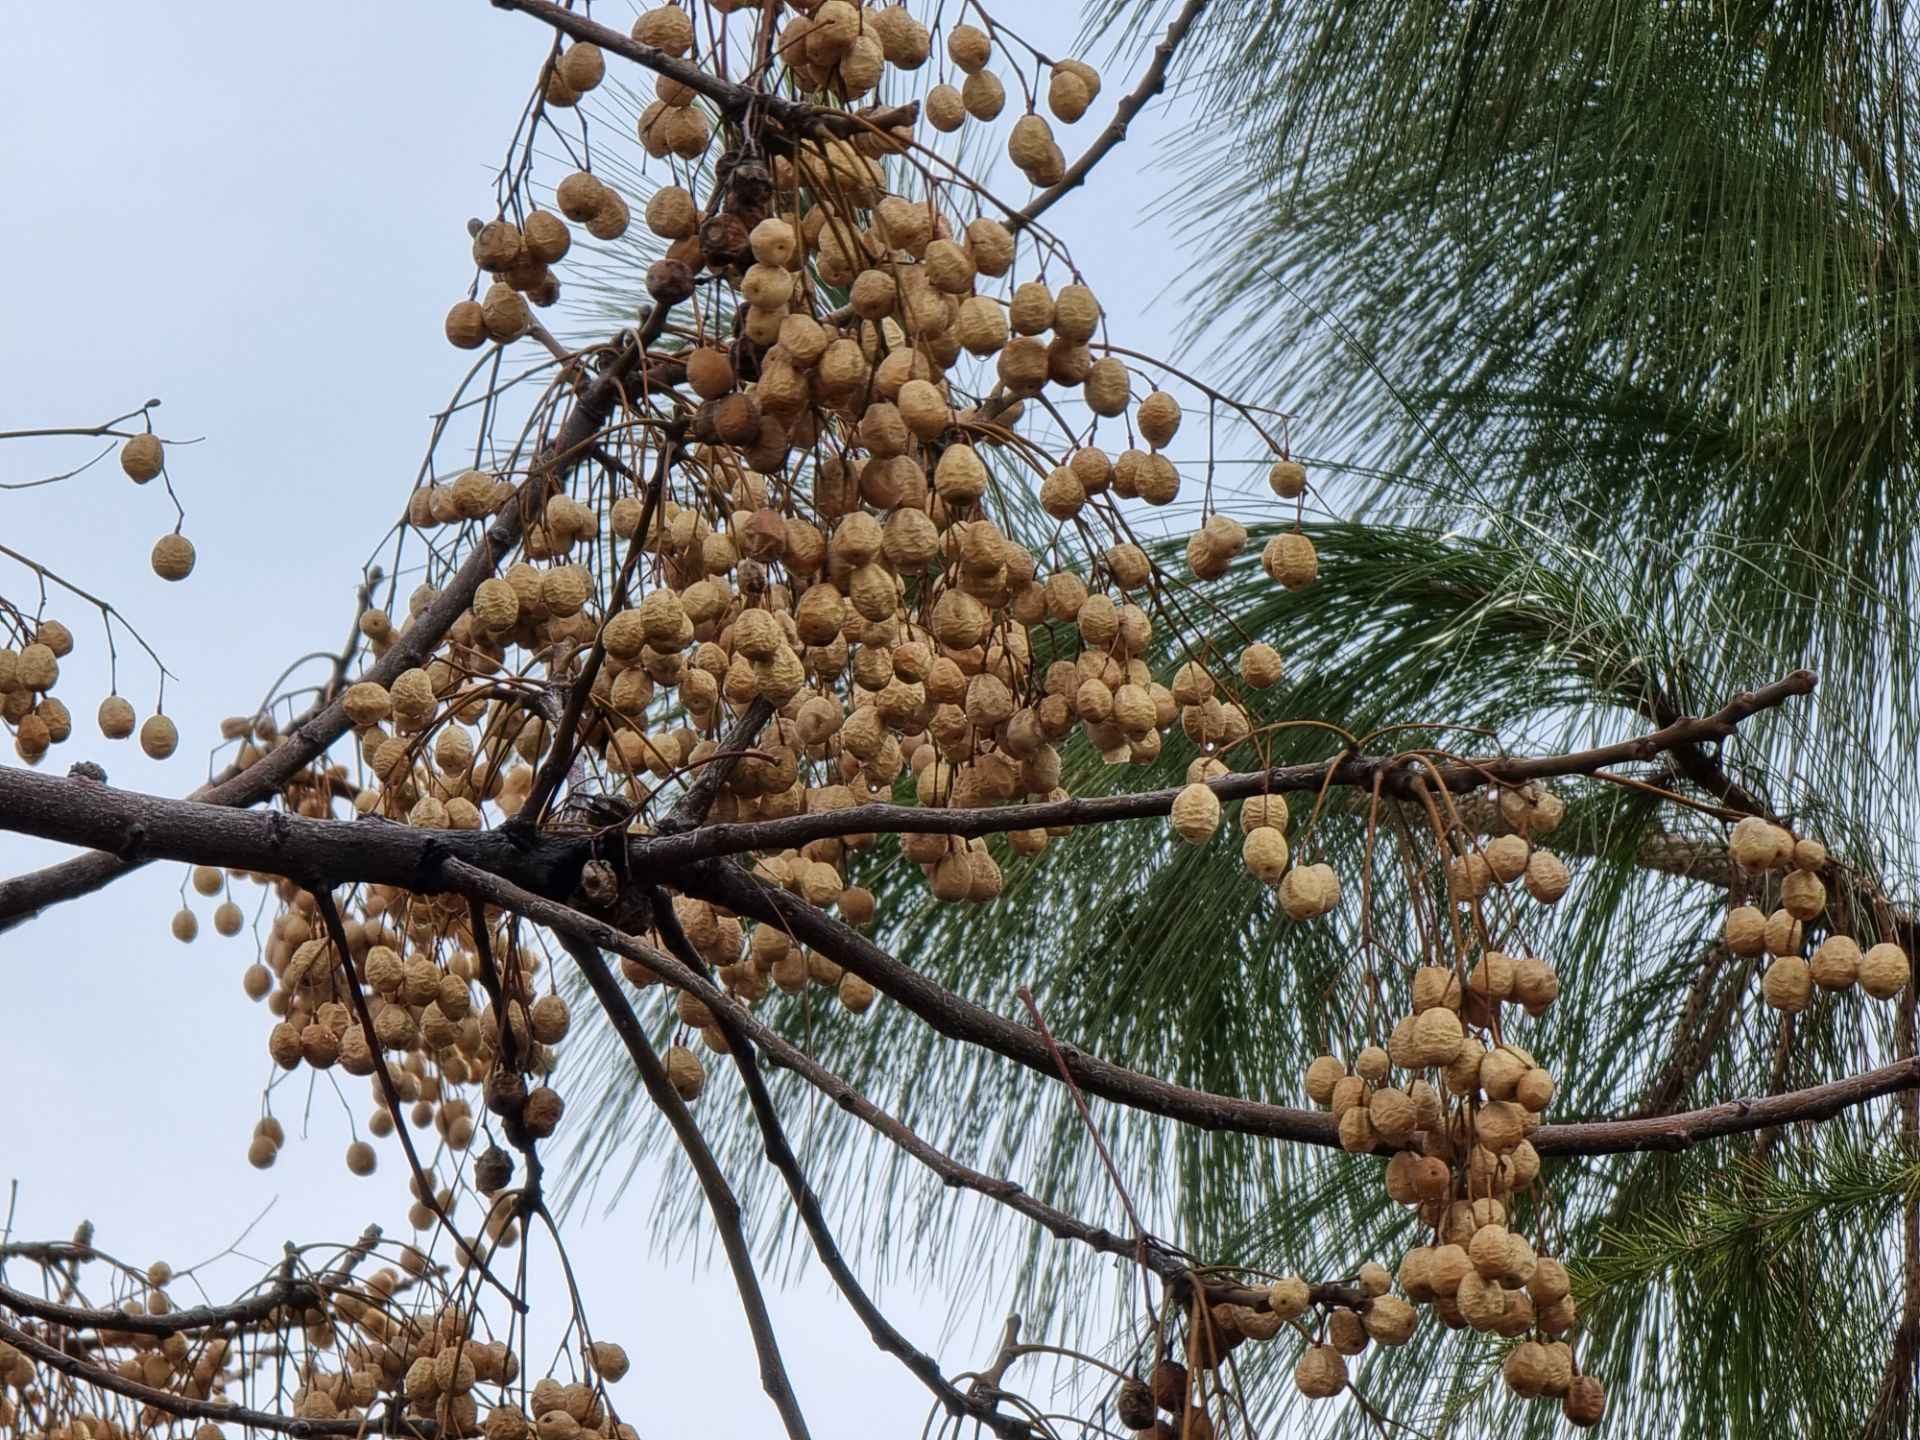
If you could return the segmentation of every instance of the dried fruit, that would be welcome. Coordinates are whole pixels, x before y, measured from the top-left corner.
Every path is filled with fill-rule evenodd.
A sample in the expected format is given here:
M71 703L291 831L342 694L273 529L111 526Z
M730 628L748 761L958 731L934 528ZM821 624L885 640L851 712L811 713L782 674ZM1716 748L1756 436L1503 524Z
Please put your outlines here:
M1886 1000L1898 995L1908 984L1911 972L1908 955L1898 946L1887 941L1871 946L1859 963L1858 979L1862 989L1875 999Z
M1213 791L1204 784L1189 784L1180 791L1174 801L1171 813L1172 827L1182 839L1195 844L1203 843L1217 831L1221 818L1221 805Z
M1811 960L1810 969L1814 983L1823 990L1842 991L1851 988L1858 977L1862 956L1859 945L1848 936L1835 935L1829 937L1817 948Z
M120 461L123 471L137 483L143 484L160 474L164 463L163 443L149 431L129 437L120 451Z
M1582 1374L1572 1378L1567 1387L1563 1400L1563 1413L1570 1422L1582 1428L1588 1428L1598 1423L1605 1411L1605 1390L1597 1379Z
M1785 955L1776 959L1766 972L1763 984L1764 999L1768 1005L1785 1013L1792 1014L1805 1009L1811 998L1813 983L1811 972L1805 961L1796 955Z
M119 695L110 695L101 701L98 711L98 724L103 736L109 739L121 739L133 734L136 717L132 705Z
M1345 1389L1347 1381L1345 1359L1333 1346L1316 1344L1308 1347L1294 1368L1294 1380L1297 1390L1310 1399L1330 1398Z
M1783 867L1789 863L1793 852L1794 840L1786 830L1757 816L1748 816L1737 823L1729 836L1729 852L1737 865L1750 872L1762 872Z
M156 715L149 718L140 728L139 737L142 749L150 758L158 760L168 758L177 746L178 736L173 721L164 715Z
M1262 553L1262 567L1269 576L1290 590L1303 589L1313 581L1318 572L1318 556L1312 543L1303 533L1287 532L1271 537Z
M154 545L151 556L152 570L162 578L171 581L181 580L191 573L195 562L194 546L183 535L173 533L164 536Z
M1340 896L1339 882L1329 864L1296 865L1282 880L1279 890L1282 907L1295 920L1309 920L1328 913L1338 905Z

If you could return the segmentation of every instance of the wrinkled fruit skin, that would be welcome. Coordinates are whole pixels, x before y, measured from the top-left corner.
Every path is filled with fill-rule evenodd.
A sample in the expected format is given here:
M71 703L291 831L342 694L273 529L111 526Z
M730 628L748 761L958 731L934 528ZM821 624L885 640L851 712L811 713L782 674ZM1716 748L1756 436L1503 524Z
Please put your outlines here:
M1153 1400L1161 1409L1171 1413L1179 1413L1184 1407L1190 1381L1186 1368L1177 1361L1165 1360L1157 1364L1151 1376L1151 1391Z
M1152 1392L1144 1381L1134 1378L1124 1382L1120 1388L1116 1403L1116 1413L1122 1424L1132 1431L1150 1430L1156 1421L1156 1407Z

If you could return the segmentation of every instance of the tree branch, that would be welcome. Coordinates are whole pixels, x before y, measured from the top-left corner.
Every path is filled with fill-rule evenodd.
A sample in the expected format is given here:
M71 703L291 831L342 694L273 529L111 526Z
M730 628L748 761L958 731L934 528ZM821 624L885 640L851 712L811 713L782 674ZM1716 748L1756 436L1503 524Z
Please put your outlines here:
M0 1338L37 1362L83 1385L124 1396L174 1416L225 1423L299 1437L389 1435L402 1435L431 1440L440 1432L431 1420L389 1414L337 1419L309 1419L254 1409L223 1400L199 1400L124 1378L114 1370L59 1349L0 1320Z
M604 617L570 692L548 752L537 771L527 795L511 823L529 831L538 823L572 763L580 722L606 655L605 626L611 615ZM646 548L655 514L664 495L668 469L680 452L684 426L676 416L662 433L653 476L648 484L639 519L631 539L614 587L615 605L625 603L628 584ZM656 305L655 313L665 314L667 307Z
M1638 738L1567 755L1435 764L1414 757L1350 755L1330 761L1229 774L1206 783L1223 802L1265 793L1318 792L1330 786L1371 789L1378 777L1383 793L1407 799L1417 778L1460 793L1492 783L1520 784L1529 780L1598 771L1617 764L1649 760L1662 753L1730 734L1742 720L1814 689L1816 677L1802 669L1753 693L1740 695L1712 717L1682 717ZM874 832L913 832L975 836L1051 826L1100 824L1169 814L1180 787L1126 794L982 808L949 809L921 806L870 804L768 820L709 825L686 834L640 836L631 843L635 864L667 868L713 855L796 848L816 839Z
M496 8L518 11L541 21L574 40L587 42L674 80L712 101L724 118L735 119L754 106L792 134L822 134L841 138L873 128L888 129L913 122L918 112L918 103L865 113L818 106L767 90L726 80L693 61L673 56L548 0L490 0Z
M205 801L153 796L74 778L43 775L0 765L0 829L108 851L118 864L170 860L290 876L301 881L385 883L428 893L436 888L441 860L453 854L544 893L567 893L587 857L588 840L578 834L544 834L522 842L506 831L428 830L381 819L319 820L272 810L238 810Z
M528 1308L526 1300L495 1277L477 1247L463 1238L420 1160L404 1117L403 1102L386 1057L353 957L348 931L328 886L315 883L312 892L328 936L344 972L352 1008L364 1036L393 1127L407 1161L420 1203L431 1211L461 1259L497 1290L516 1313L525 1314Z
M627 999L595 947L566 932L556 931L557 938L580 968L633 1061L650 1098L669 1123L695 1171L729 1261L760 1362L762 1386L778 1409L790 1440L808 1440L809 1433L787 1375L741 1223L740 1206L698 1126L672 1082Z
M588 847L583 836L546 835L517 839L502 832L435 831L378 821L336 821L230 810L206 801L168 800L0 766L0 827L73 843L112 847L130 859L163 858L294 876L302 880L379 882L430 893L444 886L449 861L461 860L541 895L570 894ZM660 874L690 894L719 901L751 917L775 923L876 985L949 1037L984 1046L1050 1076L1052 1061L1035 1032L953 995L831 917L729 863L708 860ZM1915 1082L1912 1071L1897 1067L1814 1090L1680 1116L1545 1127L1534 1143L1544 1153L1601 1153L1612 1150L1682 1148L1701 1139L1809 1118ZM1338 1135L1330 1115L1194 1090L1122 1067L1063 1044L1073 1078L1089 1092L1185 1123L1332 1146ZM1494 777L1510 781L1589 770L1730 730L1740 719L1811 688L1814 677L1803 671L1735 701L1714 717L1681 720L1650 736L1569 756L1493 762L1485 769L1452 764L1415 771L1464 788ZM921 826L996 814L1051 815L1054 806L1027 806L995 812L954 812L901 807L857 807L902 812L888 822ZM1172 791L1064 804L1090 806L1101 819L1124 818L1130 805L1157 814L1170 804ZM1231 798L1271 785L1270 773L1225 777L1214 786ZM674 837L639 837L634 859L651 867ZM1370 776L1383 761L1337 761ZM1802 1100L1815 1108L1802 1115L1791 1108ZM1847 1086L1879 1086L1855 1093Z
M468 606L476 590L520 540L531 486L544 485L554 467L572 468L625 395L625 379L644 354L637 345L619 349L602 372L580 392L552 445L535 460L530 476L444 588L363 677L387 685L404 670L424 663ZM350 727L341 696L310 710L274 749L237 774L195 792L193 800L208 806L248 807L269 799L296 773L326 751ZM152 859L105 852L80 856L0 883L0 931L47 907L91 893Z
M187 800L164 799L78 779L44 776L14 767L0 767L0 829L107 851L0 883L0 928L32 911L50 877L99 858L118 874L148 860L167 859L341 882L352 880L431 890L440 860L454 854L543 894L566 894L586 857L586 841L577 835L422 830L377 819L317 820L275 812L249 813L213 791ZM1167 814L1178 791L1171 790L975 810L879 805L631 838L629 859L636 869L658 873L711 854L801 845L810 839L879 830L971 835L1048 825L1101 823ZM1742 719L1812 689L1816 678L1804 669L1733 701L1713 717L1684 718L1643 737L1572 754L1437 766L1414 757L1352 757L1311 765L1226 775L1210 784L1223 801L1273 791L1381 783L1383 793L1403 793L1419 780L1458 789L1593 771L1730 733ZM707 795L699 776L665 824L686 823ZM727 742L752 733L764 706L750 705ZM54 899L70 898L81 890L62 890Z
M1822 1121L1875 1098L1920 1087L1920 1059L1910 1057L1860 1074L1796 1091L1732 1100L1679 1114L1584 1122L1566 1122L1543 1126L1529 1138L1541 1155L1594 1155L1645 1150L1680 1151L1712 1139L1783 1125Z
M1075 1241L1099 1252L1139 1264L1143 1255L1138 1241L1081 1220L1033 1196L1014 1181L983 1174L933 1146L904 1123L758 1019L738 998L719 988L702 969L572 907L526 892L460 860L448 861L448 879L458 890L578 940L635 961L666 983L694 995L710 1010L732 1042L743 1036L781 1067L790 1070L929 1170L946 1185L975 1192L1037 1223L1057 1239ZM1148 1234L1144 1264L1178 1293L1189 1289L1195 1280L1190 1257ZM1205 1282L1209 1295L1258 1308L1266 1304L1266 1290L1221 1284L1210 1277ZM1357 1309L1356 1293L1336 1284L1313 1286L1315 1303L1339 1303ZM679 926L670 917L665 922L669 934Z
M1135 1243L1101 1227L1090 1225L1030 1195L1018 1183L980 1173L936 1148L849 1083L757 1019L751 1010L695 969L634 936L561 903L531 893L456 859L446 864L448 884L540 924L635 961L667 983L694 995L716 1016L747 1037L776 1064L795 1073L933 1173L945 1185L974 1191L1041 1225L1058 1239L1072 1239L1115 1257L1135 1259ZM1170 1264L1155 1269L1166 1276L1178 1267Z
M1135 89L1119 101L1112 119L1083 154L1064 172L1062 179L1033 198L1027 205L1008 219L1007 228L1016 234L1084 181L1099 162L1126 137L1132 119L1164 86L1173 56L1209 0L1188 0L1155 47L1152 60Z
M818 1258L867 1330L876 1348L899 1359L955 1418L978 1420L1007 1440L1029 1440L1036 1432L1023 1420L1002 1414L994 1404L962 1393L948 1381L933 1358L909 1342L867 1294L840 1251L817 1196L787 1138L746 1033L724 1009L712 1012L728 1041L730 1058L739 1074L762 1138L765 1157L782 1176ZM683 961L691 965L683 931L677 948ZM680 930L669 909L662 920L662 926Z
M696 773L685 791L656 829L656 834L671 834L694 830L705 821L719 793L746 750L750 748L774 713L774 707L763 697L755 697L720 743L718 755ZM649 856L645 863L652 865L658 863Z
M276 1280L271 1286L247 1298L224 1305L203 1305L158 1314L95 1309L39 1298L0 1283L0 1306L17 1314L69 1329L88 1329L160 1337L191 1331L249 1325L265 1320L284 1307L314 1307L325 1302L320 1287L308 1281Z
M949 992L834 918L729 862L710 861L681 873L676 883L688 894L723 904L735 912L777 926L883 990L947 1037L981 1046L1051 1078L1056 1067L1044 1040L1034 1031ZM1676 1115L1541 1126L1530 1138L1541 1155L1589 1155L1641 1150L1681 1150L1707 1140L1777 1125L1824 1119L1850 1107L1895 1091L1920 1086L1920 1061L1904 1060L1864 1074L1786 1094L1733 1101ZM1123 1105L1209 1130L1227 1130L1325 1146L1338 1145L1338 1130L1331 1115L1192 1089L1121 1066L1061 1041L1057 1049L1074 1079L1084 1090Z

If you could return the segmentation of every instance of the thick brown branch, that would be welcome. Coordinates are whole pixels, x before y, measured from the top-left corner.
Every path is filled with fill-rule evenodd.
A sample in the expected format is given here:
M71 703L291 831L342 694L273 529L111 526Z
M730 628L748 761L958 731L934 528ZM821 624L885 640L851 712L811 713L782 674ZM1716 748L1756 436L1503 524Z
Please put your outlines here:
M109 787L81 779L44 775L12 767L0 767L0 829L113 852L127 861L171 860L338 883L384 883L432 892L443 857L457 855L536 890L563 893L571 888L587 855L587 840L579 835L544 835L521 842L506 831L431 831L379 819L319 820L280 812L231 809L203 800L179 800Z
M548 0L490 0L496 8L515 10L540 20L576 41L584 41L674 80L712 101L723 117L733 120L753 106L792 133L818 133L842 138L870 128L887 129L912 123L917 115L917 104L866 113L819 106L766 90L729 81L696 62L671 55Z
M203 1305L157 1314L75 1306L33 1296L0 1283L0 1308L68 1329L88 1329L161 1337L192 1331L250 1325L267 1319L284 1307L310 1307L323 1303L320 1288L305 1281L277 1281L259 1293L225 1305Z
M431 890L440 860L455 855L544 894L567 894L585 856L585 840L573 835L424 830L375 819L335 821L227 808L247 802L209 793L184 801L0 766L0 829L93 848L121 872L146 860L164 859L333 881L375 882ZM710 854L799 845L809 839L874 830L909 830L968 835L1054 824L1090 824L1167 814L1177 791L1162 791L976 810L870 805L740 825L708 825L685 833L635 837L631 843L634 866L655 873ZM1225 776L1211 784L1222 799L1335 784L1370 787L1378 776L1386 793L1400 793L1419 777L1463 791L1494 781L1513 783L1555 775L1587 773L1730 732L1744 718L1813 688L1811 672L1799 671L1754 693L1740 696L1714 716L1680 721L1637 739L1566 755L1435 766L1401 757L1363 757ZM30 911L44 882L65 866L0 883L0 926ZM749 734L762 709L749 705L734 734ZM694 811L675 809L666 824L683 823Z
M536 460L531 477L444 587L364 677L387 685L406 669L423 665L471 602L474 593L520 540L529 487L545 487L551 469L576 464L623 397L626 379L644 353L636 346L619 350L603 372L581 390L552 445ZM344 734L349 725L342 700L335 696L302 717L280 744L238 774L196 792L192 799L209 806L248 807L268 799ZM125 855L109 842L108 851L77 857L0 883L0 930L40 910L98 889L156 856Z
M400 1435L432 1440L439 1428L430 1420L371 1413L363 1418L309 1419L256 1409L217 1399L196 1399L124 1378L115 1370L57 1348L4 1322L0 1322L0 1338L34 1360L81 1384L135 1400L167 1414L286 1434L294 1437Z
M0 767L0 827L79 844L114 847L141 858L164 858L332 881L376 881L429 892L445 887L448 861L459 859L539 894L569 894L586 852L580 837L543 835L520 842L499 833L431 831L377 821L317 821L271 813L236 812L210 803L159 799L94 784ZM691 893L779 925L864 977L952 1038L985 1046L1051 1076L1053 1063L1035 1032L955 996L835 920L783 891L767 887L730 863L704 861L664 876ZM1338 1143L1330 1115L1191 1090L1063 1046L1075 1080L1091 1093L1187 1123L1325 1145ZM1544 1129L1535 1140L1542 1153L1593 1153L1616 1149L1676 1148L1705 1138L1818 1115L1790 1113L1793 1102L1838 1097L1836 1109L1914 1081L1905 1070L1891 1081L1884 1072L1812 1091L1683 1116ZM1683 720L1651 736L1574 756L1494 762L1493 774L1511 780L1570 773L1657 754L1662 748L1730 730L1744 716L1812 687L1813 676L1801 671L1702 720ZM1486 778L1473 767L1447 766L1428 773L1465 787ZM1251 793L1270 779L1261 775L1225 777L1228 794ZM1844 1086L1879 1083L1879 1088L1845 1097ZM912 811L916 826L948 812ZM1162 804L1159 794L1116 801ZM638 858L653 861L643 842Z

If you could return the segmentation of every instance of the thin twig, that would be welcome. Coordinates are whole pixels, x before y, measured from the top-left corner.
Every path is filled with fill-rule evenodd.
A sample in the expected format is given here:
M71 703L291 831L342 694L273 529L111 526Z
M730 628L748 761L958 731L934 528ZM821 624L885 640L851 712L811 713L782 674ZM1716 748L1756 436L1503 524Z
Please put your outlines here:
M1126 137L1133 117L1163 89L1172 58L1209 0L1187 0L1152 53L1153 58L1137 87L1120 101L1112 119L1087 150L1066 169L1061 180L1039 194L1007 221L1008 229L1017 233L1083 182L1098 163Z
M557 932L560 942L579 967L640 1074L643 1086L674 1132L699 1181L730 1266L759 1359L762 1386L777 1408L790 1440L808 1440L808 1430L785 1368L742 1226L740 1205L704 1138L619 985L594 946L564 932Z

